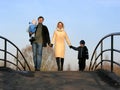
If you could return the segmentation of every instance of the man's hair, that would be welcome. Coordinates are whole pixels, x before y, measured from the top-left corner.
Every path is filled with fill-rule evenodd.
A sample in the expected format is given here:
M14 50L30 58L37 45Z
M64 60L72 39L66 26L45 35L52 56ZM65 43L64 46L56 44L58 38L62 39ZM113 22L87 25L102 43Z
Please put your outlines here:
M44 21L44 17L43 16L39 16L38 19L38 21L41 17Z

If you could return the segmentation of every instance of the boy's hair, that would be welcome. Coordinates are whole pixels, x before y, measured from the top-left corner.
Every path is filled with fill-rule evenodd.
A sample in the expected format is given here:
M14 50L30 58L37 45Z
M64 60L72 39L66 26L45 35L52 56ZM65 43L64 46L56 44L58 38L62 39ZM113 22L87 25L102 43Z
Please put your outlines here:
M80 44L85 44L85 42L86 41L82 40L81 39Z
M37 23L37 22L34 18L32 21L32 24L36 25Z
M38 21L41 17L44 21L44 17L43 16L39 16L38 19Z

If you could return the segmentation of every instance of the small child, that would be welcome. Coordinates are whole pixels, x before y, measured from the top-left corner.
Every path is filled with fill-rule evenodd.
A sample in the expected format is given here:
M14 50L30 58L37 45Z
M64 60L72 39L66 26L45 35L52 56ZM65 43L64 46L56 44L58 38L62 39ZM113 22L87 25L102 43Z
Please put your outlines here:
M32 43L35 39L35 34L37 23L37 21L36 20L32 20L32 22L29 22L29 30L28 30L30 38L29 41Z
M77 51L78 51L78 58L79 62L78 60L79 67L79 71L84 71L84 70L86 66L86 59L88 59L89 58L88 51L87 47L85 45L85 41L83 40L80 41L80 46L78 47L71 46L69 47Z

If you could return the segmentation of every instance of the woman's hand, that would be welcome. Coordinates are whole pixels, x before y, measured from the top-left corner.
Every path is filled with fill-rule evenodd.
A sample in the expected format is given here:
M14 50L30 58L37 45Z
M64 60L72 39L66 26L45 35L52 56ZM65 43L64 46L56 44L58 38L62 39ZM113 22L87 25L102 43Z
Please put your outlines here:
M50 47L53 47L53 44L49 44Z
M69 47L71 50L72 46L72 45L70 45Z

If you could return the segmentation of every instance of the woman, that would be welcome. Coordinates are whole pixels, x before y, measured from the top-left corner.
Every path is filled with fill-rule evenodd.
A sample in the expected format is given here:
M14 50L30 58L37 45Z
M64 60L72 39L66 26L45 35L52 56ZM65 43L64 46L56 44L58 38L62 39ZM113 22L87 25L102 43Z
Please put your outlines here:
M70 48L71 44L70 41L65 31L64 30L64 24L62 22L58 22L57 27L55 31L53 36L52 40L51 44L52 42L52 47L54 43L55 47L53 48L55 49L55 53L56 61L58 69L58 71L63 71L64 58L65 50L65 39Z

